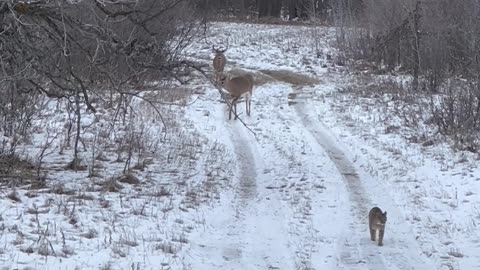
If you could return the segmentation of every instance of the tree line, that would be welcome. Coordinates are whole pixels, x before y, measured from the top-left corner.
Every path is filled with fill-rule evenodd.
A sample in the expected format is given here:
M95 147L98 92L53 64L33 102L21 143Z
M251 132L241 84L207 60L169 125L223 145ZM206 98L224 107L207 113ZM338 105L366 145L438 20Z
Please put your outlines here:
M335 1L331 0L237 0L201 0L199 4L202 10L212 16L231 16L237 18L285 18L289 20L306 20L317 19L326 20L331 17L332 12Z
M479 80L480 63L479 59L480 49L480 0L466 0L458 1L438 0L434 1L424 0L363 0L362 17L351 17L346 14L341 18L344 26L339 34L342 39L342 44L352 59L365 59L386 67L387 70L400 69L411 73L414 78L412 87L415 91L420 90L426 90L436 92L446 79L458 76ZM347 26L354 25L353 29Z

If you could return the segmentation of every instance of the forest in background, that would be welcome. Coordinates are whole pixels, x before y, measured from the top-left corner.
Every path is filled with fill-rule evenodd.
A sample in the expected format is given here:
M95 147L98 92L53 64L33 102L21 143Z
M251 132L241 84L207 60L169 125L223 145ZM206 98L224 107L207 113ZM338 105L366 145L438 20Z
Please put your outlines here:
M407 83L398 83L393 78L374 89L400 94L399 99L406 100L412 105L402 111L406 124L417 128L420 122L432 123L439 133L453 139L456 148L473 152L478 152L480 145L480 39L480 0L451 1L447 0L296 0L262 0L252 1L202 0L199 7L208 18L217 19L239 19L249 21L273 23L303 22L308 25L319 26L332 26L336 28L337 38L337 47L340 53L337 57L337 63L356 71L370 71L378 75L405 75Z

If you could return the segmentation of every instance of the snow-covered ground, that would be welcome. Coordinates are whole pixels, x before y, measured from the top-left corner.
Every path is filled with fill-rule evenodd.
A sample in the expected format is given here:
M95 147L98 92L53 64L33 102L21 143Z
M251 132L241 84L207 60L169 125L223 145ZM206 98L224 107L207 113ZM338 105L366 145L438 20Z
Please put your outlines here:
M154 139L162 136L160 124L140 124L160 122L152 110L136 116L136 125L119 128L120 138L104 137L104 148L115 153L115 144L129 139L129 130L148 144L157 147L156 151L145 151L149 161L143 170L134 170L141 183L132 185L109 180L119 175L124 165L116 156L107 156L97 177L87 178L88 172L70 172L58 168L72 157L54 148L44 162L53 169L48 178L57 187L37 190L3 189L0 204L0 264L6 269L206 269L318 269L416 269L480 269L480 245L477 224L480 220L480 172L473 157L452 152L447 145L423 146L411 143L399 132L386 132L395 122L383 121L389 113L385 103L340 90L351 80L342 66L335 66L334 28L317 27L215 23L205 37L191 46L187 53L188 59L210 64L212 43L228 43L226 70L251 72L256 81L250 118L244 114L244 103L237 104L242 121L228 120L227 106L221 99L217 91L207 80L197 77L192 85L193 92L185 95L191 103L187 107L169 106L162 109L171 128L165 141L159 143ZM368 229L368 210L377 205L388 213L384 244L380 247L370 240ZM86 119L85 137L93 140L95 134L116 134L97 124L89 126L93 119ZM44 127L45 121L63 124L57 113L45 116L37 124ZM4 198L14 192L20 201ZM117 183L122 189L108 192ZM92 151L83 152L87 161ZM44 139L46 129L37 135ZM34 157L40 148L30 150Z

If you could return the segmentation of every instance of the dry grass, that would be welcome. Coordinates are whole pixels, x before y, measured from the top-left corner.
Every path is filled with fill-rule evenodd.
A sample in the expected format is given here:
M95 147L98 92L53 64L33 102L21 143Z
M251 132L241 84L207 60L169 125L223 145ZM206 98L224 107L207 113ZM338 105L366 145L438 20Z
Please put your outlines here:
M33 162L27 159L18 157L17 155L11 155L7 156L0 156L0 185L5 185L11 187L17 187L32 184L38 179L37 173L37 169Z
M140 179L131 173L127 173L121 176L116 180L119 182L124 183L132 185L137 185L141 183Z
M117 179L113 177L111 178L106 180L98 183L98 184L104 192L120 192L123 188L124 187L120 184L119 184Z
M42 172L49 176L37 177L37 169L33 162L24 161L19 158L9 163L0 161L0 170L11 167L19 180L15 185L22 188L6 190L5 194L19 206L2 212L2 217L18 224L16 229L10 228L5 233L5 249L23 252L36 259L46 259L51 256L66 258L71 257L77 261L96 253L110 254L117 260L128 258L132 253L165 257L167 261L176 256L189 241L189 235L197 226L198 208L217 199L222 187L228 186L227 176L230 172L227 165L229 156L224 146L199 134L193 122L185 117L183 104L191 103L195 88L169 86L145 92L145 96L151 103L133 97L125 110L107 106L110 97L97 98L98 113L94 117L87 112L82 120L79 159L72 161L73 149L64 145L65 137L59 136L47 150L52 153L43 160ZM47 119L36 123L40 126L49 121L62 132L67 120L58 116L65 108L66 104L59 102L58 111L45 113ZM143 243L151 232L160 240L150 245ZM102 269L112 269L116 267L106 261L101 261ZM24 190L34 183L39 190Z

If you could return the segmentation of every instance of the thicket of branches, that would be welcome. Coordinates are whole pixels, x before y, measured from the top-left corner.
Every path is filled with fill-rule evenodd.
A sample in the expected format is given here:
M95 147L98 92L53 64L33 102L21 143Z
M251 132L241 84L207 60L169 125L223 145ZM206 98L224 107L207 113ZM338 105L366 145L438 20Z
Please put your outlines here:
M464 144L462 148L479 149L480 113L480 0L451 1L447 0L363 0L361 16L351 15L340 6L336 15L338 30L339 44L349 59L371 61L382 72L399 71L411 75L413 79L408 89L413 93L442 93L437 98L438 102L432 102L433 122L442 133L455 138L457 144Z
M18 1L10 0L0 2L0 135L7 137L0 149L0 158L13 155L17 139L27 133L32 116L36 113L40 104L39 99L43 95L68 101L74 109L76 134L74 160L77 160L78 142L80 134L81 108L86 107L93 112L98 108L91 102L92 98L103 100L111 106L121 106L128 95L136 95L143 89L142 84L154 80L160 81L176 77L183 64L179 55L195 34L202 29L193 9L196 5L194 0L115 0L111 1L97 0L52 0ZM109 96L116 99L104 100Z
M341 32L341 43L348 52L350 56L356 59L366 59L382 65L388 70L401 69L411 72L417 80L422 79L422 85L413 84L413 90L427 90L435 92L445 79L457 76L477 80L480 69L480 0L455 1L441 0L436 1L406 0L401 1L391 0L364 0L364 9L362 15L355 17L343 16L343 22L351 20ZM356 25L354 29L348 28Z

